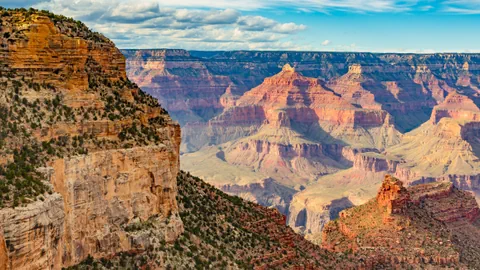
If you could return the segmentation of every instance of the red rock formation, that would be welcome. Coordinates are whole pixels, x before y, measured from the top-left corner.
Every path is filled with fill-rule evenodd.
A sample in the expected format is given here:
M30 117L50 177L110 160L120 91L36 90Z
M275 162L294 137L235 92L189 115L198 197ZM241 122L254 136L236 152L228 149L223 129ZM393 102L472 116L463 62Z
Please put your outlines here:
M42 176L41 181L50 192L43 191L14 208L3 205L0 211L0 268L15 269L58 269L76 264L91 256L98 258L111 256L120 252L144 250L149 241L145 236L129 234L125 228L132 223L145 221L151 218L165 225L164 240L172 242L183 232L183 225L178 215L176 176L179 170L180 128L156 102L131 83L126 78L124 57L111 41L99 34L91 32L86 26L78 22L43 11L9 10L3 12L0 33L0 70L2 82L0 97L1 106L17 110L19 105L4 97L12 90L9 84L16 84L18 94L26 103L35 101L35 108L23 107L22 119L6 119L25 128L24 134L15 136L10 134L7 141L24 143L21 147L40 148L56 141L60 137L67 139L54 155L48 152L31 165ZM82 138L85 148L80 151L71 150L77 144L69 142L70 138ZM147 128L156 140L135 141ZM26 125L24 120L40 115L40 125ZM120 134L130 127L133 132L132 139L122 140ZM57 113L61 106L60 115L70 113L72 117L47 117L53 112ZM9 156L1 153L1 163L13 162ZM88 114L89 110L95 116L93 121ZM41 155L41 150L36 150L35 155ZM1 180L6 178L2 169Z
M480 110L476 104L474 103L472 99L464 95L458 93L454 91L449 94L443 102L434 108L432 113L431 120L433 123L437 124L442 118L447 117L459 120L476 121L480 121Z
M473 254L478 254L478 239L468 241L462 240L458 241L452 234L477 236L480 232L479 219L479 207L472 195L457 189L450 183L435 183L417 186L405 189L400 181L390 176L386 176L376 198L365 204L344 211L340 214L340 218L327 224L323 232L322 246L337 253L352 250L357 257L369 258L361 263L363 267L370 268L377 264L398 266L407 265L436 265L440 267L451 265L477 267L478 263ZM385 212L385 206L389 211Z
M310 123L316 121L325 121L337 124L347 124L363 126L380 126L385 122L386 113L381 113L369 111L359 110L340 96L322 86L319 80L302 76L293 68L287 64L280 73L265 79L261 85L247 92L236 102L236 106L240 107L261 106L265 112L265 118L269 121L269 111L281 109L285 109L289 118L293 121L301 123ZM276 113L271 116L276 118Z
M387 175L384 180L377 195L377 204L381 207L386 207L387 211L387 214L393 214L402 213L406 210L407 204L409 200L409 195L407 191L403 186L403 183L397 179Z
M192 137L197 137L196 141L203 140L204 144L220 144L222 158L214 157L212 162L216 162L228 173L239 168L257 173L259 183L265 175L290 188L298 187L307 184L313 179L347 168L351 164L342 156L342 150L345 145L350 143L359 148L382 148L396 142L399 134L391 124L392 118L386 111L359 108L344 99L341 95L326 88L320 80L303 76L287 63L280 73L265 79L263 83L249 91L235 101L235 106L230 107L210 121L208 127L188 124L184 129L185 141L194 144ZM204 161L195 162L195 158L203 159L214 149L209 147L184 157L189 160L183 168L210 181L213 174L217 175L204 166L197 166ZM210 170L214 170L218 166L209 164ZM276 205L281 209L285 208L284 204ZM231 185L240 185L234 181ZM246 197L255 197L249 193Z
M345 99L352 103L360 106L363 108L368 109L381 110L381 105L375 101L375 95L365 88L368 86L374 88L375 84L373 80L365 76L364 76L362 68L360 64L356 64L349 67L349 72L341 77L334 81L329 83L328 86L341 95Z

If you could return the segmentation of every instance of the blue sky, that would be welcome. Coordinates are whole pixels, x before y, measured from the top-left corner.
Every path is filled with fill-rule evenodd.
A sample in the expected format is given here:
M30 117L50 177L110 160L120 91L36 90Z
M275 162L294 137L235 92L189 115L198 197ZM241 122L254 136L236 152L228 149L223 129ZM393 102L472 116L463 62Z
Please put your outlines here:
M340 51L403 52L480 52L480 0L318 0L248 0L242 1L220 0L142 0L0 0L0 5L8 7L33 7L45 9L81 20L91 28L104 34L115 42L121 48L177 48L201 50L293 50Z

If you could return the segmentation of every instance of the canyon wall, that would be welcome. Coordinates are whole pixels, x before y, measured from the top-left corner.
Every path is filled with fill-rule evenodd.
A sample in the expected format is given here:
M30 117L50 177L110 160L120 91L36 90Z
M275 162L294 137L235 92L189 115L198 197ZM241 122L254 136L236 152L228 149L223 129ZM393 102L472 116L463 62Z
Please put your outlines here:
M153 245L150 238L143 232L131 229L147 222L156 224L164 242L174 242L183 231L183 224L178 214L176 177L179 171L180 139L180 128L158 104L156 100L144 93L126 78L124 57L111 41L100 34L92 32L82 23L43 11L9 10L2 18L0 57L1 67L0 107L11 113L1 116L7 127L21 126L25 132L15 135L7 128L7 137L2 139L5 146L0 154L4 159L0 180L11 179L4 169L14 166L28 172L12 180L17 181L16 193L33 187L22 184L22 179L42 178L36 184L46 187L32 197L23 197L11 206L3 206L0 210L0 269L58 269L78 264L89 256L96 258L110 257L122 252L141 252ZM30 159L23 160L17 150L26 151ZM23 106L21 116L13 113ZM13 91L20 97L13 100Z
M164 104L183 125L190 122L204 122L223 111L226 107L220 102L222 95L227 93L232 100L262 83L264 79L280 72L284 64L291 64L295 70L305 76L322 79L331 89L354 90L346 94L361 103L370 103L370 108L383 108L395 117L395 125L402 131L411 130L427 120L433 107L455 89L462 87L475 90L479 87L477 77L480 72L480 57L475 54L382 54L360 53L308 52L272 52L250 51L213 52L171 50L122 50L127 58L128 75L160 100L165 100ZM196 81L189 84L183 83L190 78ZM164 83L150 82L153 77ZM185 72L178 76L171 76L180 72ZM220 84L219 77L226 80ZM173 86L166 89L167 84ZM210 111L209 116L204 111ZM201 89L196 85L202 85Z

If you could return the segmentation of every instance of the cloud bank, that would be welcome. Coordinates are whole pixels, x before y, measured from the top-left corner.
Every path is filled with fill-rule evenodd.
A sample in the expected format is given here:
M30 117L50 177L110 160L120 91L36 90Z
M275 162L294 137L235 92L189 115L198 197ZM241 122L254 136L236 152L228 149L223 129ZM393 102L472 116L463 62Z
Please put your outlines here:
M386 13L437 12L461 14L480 14L480 0L321 0L244 0L240 1L222 0L105 0L0 0L0 5L8 7L27 7L32 6L39 9L45 9L83 21L91 28L104 34L111 39L121 48L180 48L202 50L236 50L240 49L257 50L313 50L321 47L342 50L360 49L356 46L339 44L333 40L325 40L311 46L299 45L302 38L299 34L306 29L306 25L288 21L283 22L262 16L254 15L253 11L266 10L270 11L295 10L299 12L321 12ZM334 43L335 47L330 46Z
M203 50L209 49L222 50L251 49L303 49L294 45L291 41L292 37L306 29L305 25L292 22L281 22L261 16L244 15L241 10L231 8L217 9L185 8L171 7L163 2L161 4L155 1L145 1L140 4L131 0L83 0L69 1L57 0L43 1L21 0L30 3L36 8L44 9L80 20L96 31L103 33L114 41L120 48L179 48ZM186 5L190 2L180 0L179 6Z

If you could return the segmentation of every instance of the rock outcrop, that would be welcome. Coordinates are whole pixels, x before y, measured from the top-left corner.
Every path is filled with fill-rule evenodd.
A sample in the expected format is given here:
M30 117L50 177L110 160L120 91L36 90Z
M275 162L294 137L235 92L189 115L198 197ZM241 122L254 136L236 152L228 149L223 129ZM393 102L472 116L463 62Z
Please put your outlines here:
M376 198L363 205L346 210L340 213L340 218L327 224L323 233L322 246L336 252L344 252L351 251L357 258L361 258L361 267L372 268L375 264L400 266L407 265L435 265L439 267L447 267L455 265L470 268L478 268L478 260L473 259L478 253L478 239L465 241L468 236L475 237L479 232L479 208L473 196L466 192L455 189L451 183L436 183L421 185L405 189L400 181L390 176L386 176ZM466 235L459 239L458 235Z
M472 121L480 121L480 108L476 105L472 99L465 95L460 94L454 91L450 93L442 103L434 107L430 121L431 120L436 125L443 117L452 118L457 120Z
M147 244L125 232L125 227L137 220L145 221L154 216L160 220L168 220L164 239L168 242L174 241L183 231L182 223L178 215L178 210L175 196L177 194L175 178L178 171L178 155L170 150L164 145L146 147L103 151L81 156L57 160L53 164L54 171L51 182L54 186L54 190L62 195L65 214L63 238L63 265L71 265L80 263L89 255L96 257L106 257L121 252L144 249Z
M179 171L180 128L158 104L156 100L144 93L126 78L124 57L111 41L100 34L92 32L80 22L43 11L29 10L2 10L0 49L0 121L2 125L0 179L2 191L0 217L0 257L2 269L59 269L77 264L90 257L97 258L109 257L122 252L142 252L151 246L151 240L141 233L133 232L131 228L146 222L152 222L161 227L158 237L167 242L174 242L183 231L183 224L178 214L176 177Z
M403 187L403 183L399 180L388 175L385 179L381 186L376 199L379 207L386 207L387 214L395 214L404 213L407 207L407 203L409 200L409 194L405 188Z

